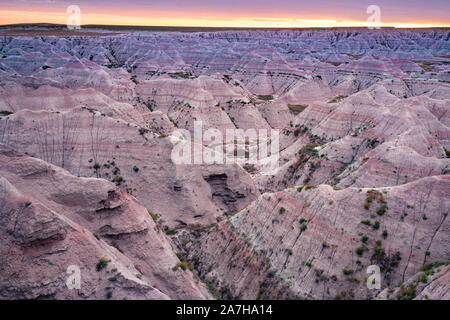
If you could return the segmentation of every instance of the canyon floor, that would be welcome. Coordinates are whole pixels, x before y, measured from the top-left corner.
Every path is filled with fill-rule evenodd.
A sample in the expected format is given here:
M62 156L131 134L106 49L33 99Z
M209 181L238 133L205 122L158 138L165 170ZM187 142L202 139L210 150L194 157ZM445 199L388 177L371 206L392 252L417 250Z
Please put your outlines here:
M168 31L82 29L79 33L43 29L35 30L0 30L0 299L450 299L450 31L446 29L351 29ZM182 129L195 136L195 123L201 121L204 130L212 129L224 135L230 129L279 131L279 157L276 171L267 175L264 161L251 164L245 156L255 140L234 147L234 141L224 141L244 155L238 162L185 164L173 162L174 134ZM380 289L367 288L368 267L375 265L380 269ZM74 265L80 272L80 286L74 289L67 283ZM212 150L212 144L201 143L201 151ZM272 136L265 142L269 149L275 143Z

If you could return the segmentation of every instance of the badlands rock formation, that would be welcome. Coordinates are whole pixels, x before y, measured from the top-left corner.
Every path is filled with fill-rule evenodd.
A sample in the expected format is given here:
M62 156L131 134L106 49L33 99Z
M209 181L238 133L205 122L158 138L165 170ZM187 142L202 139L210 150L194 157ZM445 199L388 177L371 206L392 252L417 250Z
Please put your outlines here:
M172 267L179 261L170 244L164 237L145 208L123 190L103 179L75 177L63 169L41 160L18 153L9 148L2 146L0 150L1 175L0 186L2 255L1 276L1 298L52 299L90 298L102 299L108 296L120 299L175 299L206 298L208 294L189 273L173 272ZM79 290L69 290L65 288L67 268L73 265L80 267L83 284Z
M448 30L343 29L339 30L222 31L218 32L158 32L84 33L79 35L12 36L6 33L0 39L0 235L1 239L0 290L1 299L32 298L77 299L235 299L449 299L450 224L447 218L450 208L450 35ZM173 162L174 136L179 129L195 137L195 124L201 121L204 130L214 129L225 136L228 129L280 130L278 171L266 175L264 161L254 164L244 158L235 163L183 164ZM81 267L81 290L69 290L66 285L68 265ZM381 289L374 290L366 288L367 268L376 264L381 270ZM256 142L250 139L239 147L233 139L225 139L225 146L234 148L230 153L246 155ZM191 145L205 151L211 150L210 140ZM272 134L263 141L275 146Z

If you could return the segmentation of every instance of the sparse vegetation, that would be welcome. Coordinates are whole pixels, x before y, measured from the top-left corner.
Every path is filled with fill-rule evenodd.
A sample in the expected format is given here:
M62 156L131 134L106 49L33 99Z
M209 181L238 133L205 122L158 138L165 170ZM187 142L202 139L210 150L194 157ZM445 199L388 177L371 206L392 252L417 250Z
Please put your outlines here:
M354 270L352 269L343 269L343 274L346 275L352 275L354 272Z
M249 173L254 173L256 170L254 166L252 165L244 165L243 168L245 170Z
M400 289L401 289L399 294L397 297L398 300L411 300L415 298L416 296L416 285L412 283L407 287L404 287L403 283L400 287Z
M337 96L332 99L327 102L329 103L337 103L346 98L348 96L344 95L339 95Z
M179 262L173 267L173 271L175 271L179 269L180 267L183 271L187 270L187 265L185 261L181 261Z
M158 215L154 213L148 209L147 210L152 219L156 222L158 219Z
M386 213L387 209L386 201L382 193L378 191L371 189L373 190L368 190L366 193L366 200L364 204L364 209L369 210L370 208L370 204L376 199L382 204L381 207L376 210L376 213L380 216L384 215Z
M418 279L418 281L426 284L428 281L427 276L428 275L425 274L421 275Z
M165 231L166 235L175 235L177 231L175 229L171 229L167 226L164 227L164 233Z
M433 70L433 66L431 65L427 62L422 62L424 63L418 63L418 64L425 72L429 72Z
M139 82L134 74L133 76L131 76L130 80L137 85L139 84Z
M446 158L450 158L450 150L448 150L444 148L446 156Z
M311 268L312 266L312 264L314 260L314 258L310 259L312 260L308 260L305 264L307 267Z
M119 185L123 182L123 177L121 176L117 176L115 179L116 184Z
M363 225L371 226L371 221L369 220L363 220L359 223L365 224Z
M376 213L380 216L384 215L387 209L386 205L384 205L382 206L376 210Z
M306 155L312 156L316 156L318 152L316 149L321 144L307 144L301 148L298 153L299 155L304 157Z
M364 248L363 247L360 247L356 248L356 253L358 256L362 256L364 252Z
M308 106L309 105L304 105L298 104L300 105L292 104L288 104L288 107L291 112L295 115L297 115L305 110Z
M221 297L220 293L217 289L213 282L211 280L207 280L205 283L208 290L214 297L219 298Z
M257 95L258 99L268 101L273 100L273 96L271 95Z
M100 259L96 266L96 271L98 272L107 267L108 263L112 260L110 260L106 258L100 258Z

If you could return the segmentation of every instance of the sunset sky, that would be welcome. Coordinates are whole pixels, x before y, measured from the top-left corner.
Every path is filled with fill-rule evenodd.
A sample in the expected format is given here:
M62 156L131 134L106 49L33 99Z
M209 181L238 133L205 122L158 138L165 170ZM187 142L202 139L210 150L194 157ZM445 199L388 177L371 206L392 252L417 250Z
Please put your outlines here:
M60 0L0 0L0 25L19 23L35 23L42 22L66 24L68 16L65 9L71 5L78 5L81 9L81 24L133 25L146 26L193 26L216 27L322 27L345 26L367 26L367 6L374 4L381 8L381 23L386 26L407 27L450 26L450 0L373 0L369 1L361 0L251 0L131 0L125 1L111 0L107 1L87 0L70 1Z

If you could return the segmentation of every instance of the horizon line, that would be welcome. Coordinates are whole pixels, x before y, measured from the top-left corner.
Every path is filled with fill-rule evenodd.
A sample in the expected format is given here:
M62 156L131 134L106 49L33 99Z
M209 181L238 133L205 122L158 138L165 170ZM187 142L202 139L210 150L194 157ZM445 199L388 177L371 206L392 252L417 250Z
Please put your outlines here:
M286 29L284 30L293 29L370 29L368 30L376 29L423 29L450 29L450 25L442 25L410 24L414 26L399 26L394 24L389 26L389 24L376 26L372 25L324 26L282 26L278 27L274 26L206 26L198 25L194 26L178 25L141 25L119 24L81 24L79 28L100 27L147 28L186 28L221 29ZM50 22L44 22L22 23L7 24L0 24L0 28L11 27L27 27L25 26L36 27L40 26L43 27L47 26L52 27L67 27L67 24L54 23ZM71 31L79 31L79 29Z

